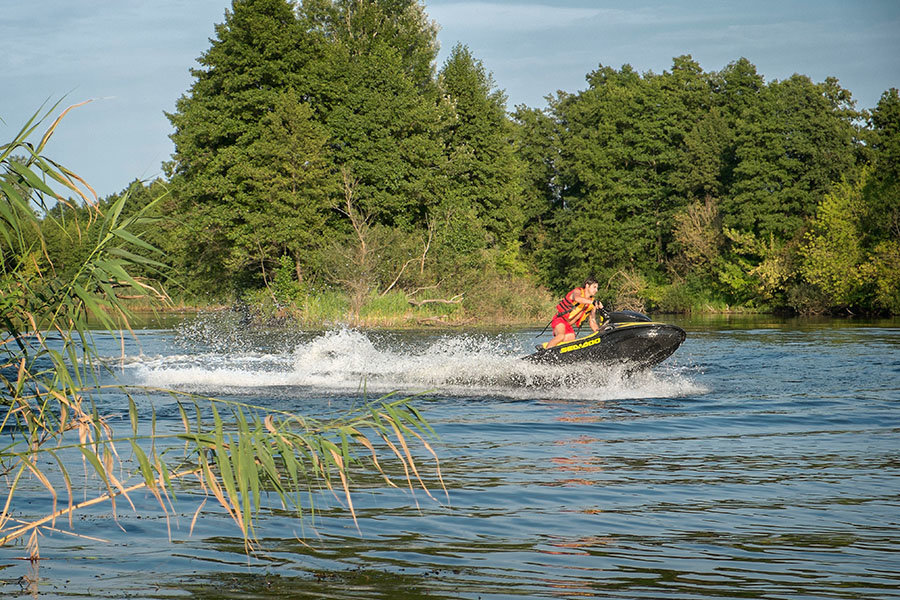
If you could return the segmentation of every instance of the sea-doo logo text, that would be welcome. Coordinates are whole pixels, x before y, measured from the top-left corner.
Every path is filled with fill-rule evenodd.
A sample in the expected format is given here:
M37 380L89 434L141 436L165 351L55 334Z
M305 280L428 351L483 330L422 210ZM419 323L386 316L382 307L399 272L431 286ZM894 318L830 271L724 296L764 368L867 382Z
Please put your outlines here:
M559 350L560 354L592 346L601 342L603 338L599 336L598 338L586 341L579 344L564 347Z

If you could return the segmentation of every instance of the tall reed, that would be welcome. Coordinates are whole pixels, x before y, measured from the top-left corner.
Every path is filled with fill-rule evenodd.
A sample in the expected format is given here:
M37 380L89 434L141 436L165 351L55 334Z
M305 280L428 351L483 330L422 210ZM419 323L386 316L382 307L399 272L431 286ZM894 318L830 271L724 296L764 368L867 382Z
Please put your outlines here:
M123 337L131 328L127 302L138 296L165 305L169 298L159 284L131 275L139 265L146 272L162 272L166 267L160 252L132 231L147 223L144 215L161 199L126 217L127 193L101 212L93 189L77 175L43 154L67 107L35 143L29 141L59 105L37 112L10 142L0 146L0 376L0 430L5 435L0 450L0 547L27 536L30 558L38 557L38 532L65 517L72 528L72 514L81 508L107 502L115 517L118 500L139 489L148 489L168 516L177 483L188 477L199 480L201 492L224 508L242 532L248 550L254 545L256 522L264 491L274 492L283 504L301 515L315 507L301 503L302 493L319 488L342 490L351 516L355 520L348 476L352 465L361 463L381 474L389 485L397 485L388 475L387 462L403 473L403 485L412 490L415 482L428 493L414 455L414 442L432 455L440 482L436 456L426 438L434 434L425 420L406 399L382 398L350 414L327 421L310 420L301 415L212 398L177 394L183 430L172 433L158 433L154 417L148 422L139 415L134 397L140 389L117 386L127 399L130 427L116 429L110 416L101 414L93 399L105 389L98 376L99 362L87 316L98 320L105 329ZM101 226L86 260L73 276L58 275L46 250L43 233L53 227L79 237L97 223ZM50 514L24 516L24 480L31 476L53 499ZM100 482L103 492L93 497L87 481L80 495L70 458L73 452ZM67 211L53 211L55 203L89 206L88 223L65 223ZM130 451L136 472L129 472L122 457ZM177 444L185 449L175 459L165 452ZM89 498L77 504L73 498L83 495Z

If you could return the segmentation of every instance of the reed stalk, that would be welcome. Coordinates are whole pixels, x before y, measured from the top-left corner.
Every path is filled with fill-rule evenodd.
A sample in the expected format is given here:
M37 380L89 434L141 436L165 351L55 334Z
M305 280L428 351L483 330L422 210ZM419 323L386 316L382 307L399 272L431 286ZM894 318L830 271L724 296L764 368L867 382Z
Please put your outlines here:
M36 532L55 528L57 519L68 518L70 530L74 511L106 502L115 518L119 499L134 507L128 494L140 489L150 490L168 518L178 482L196 476L201 492L226 510L243 535L248 552L253 546L264 492L275 493L282 504L302 516L315 508L300 501L316 488L341 492L355 522L349 479L351 468L362 465L380 474L388 485L398 485L388 476L384 461L397 461L411 490L416 482L430 496L410 444L419 444L433 459L442 488L436 454L425 438L434 435L423 416L405 399L382 398L350 414L328 421L315 421L290 412L167 391L177 397L183 429L174 433L158 434L155 413L148 419L139 415L134 394L163 391L115 386L128 401L130 431L114 429L112 417L99 412L93 398L110 387L99 382L100 365L87 317L123 338L132 329L128 303L164 305L171 301L160 284L131 275L138 266L149 273L166 271L163 255L133 231L150 222L144 216L161 198L130 214L126 208L128 193L101 211L94 190L80 177L46 156L43 151L63 117L79 104L64 109L35 144L29 141L59 105L36 112L10 143L0 146L0 430L5 435L0 457L0 547L29 534L28 553L33 560L39 555ZM55 227L69 235L84 236L90 224L100 231L82 266L67 278L56 273L42 234ZM28 477L39 483L54 501L47 515L22 518L23 483ZM72 454L103 485L103 493L76 504L76 480L70 475ZM65 211L52 210L57 203L88 206L88 223L63 223ZM178 458L169 458L174 445L184 448ZM123 456L128 455L137 467L129 472Z

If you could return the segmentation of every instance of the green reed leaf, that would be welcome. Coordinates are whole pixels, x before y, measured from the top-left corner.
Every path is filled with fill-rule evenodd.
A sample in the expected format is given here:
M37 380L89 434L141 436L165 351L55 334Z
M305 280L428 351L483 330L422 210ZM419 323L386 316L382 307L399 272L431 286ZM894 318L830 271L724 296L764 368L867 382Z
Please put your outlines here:
M160 253L161 251L152 245L125 229L121 228L111 230L111 234L134 245L145 249L151 252Z
M91 465L96 473L101 479L111 494L112 491L106 470L102 465L100 460L96 453L85 446L79 446L78 448L83 455Z
M153 474L153 469L145 453L134 439L129 440L133 452L138 461L140 470L145 482L149 487L154 488L156 487L155 477Z
M10 170L22 177L30 188L55 197L56 195L51 188L28 167L15 161L11 161L6 164Z
M129 404L129 415L132 429L132 433L136 436L138 432L138 415L137 408L133 399L129 396L128 400Z
M139 264L151 267L155 267L161 270L166 268L166 264L131 252L119 247L112 247L107 250L107 253L124 259L131 264Z

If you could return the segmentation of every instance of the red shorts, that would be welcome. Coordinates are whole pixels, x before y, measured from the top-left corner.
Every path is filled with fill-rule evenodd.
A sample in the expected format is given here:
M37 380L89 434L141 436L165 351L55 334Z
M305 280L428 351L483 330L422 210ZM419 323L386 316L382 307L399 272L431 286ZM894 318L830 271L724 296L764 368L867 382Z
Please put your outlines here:
M561 323L565 325L565 334L574 334L575 332L571 324L563 317L557 315L551 322L551 329L555 331L557 325Z

